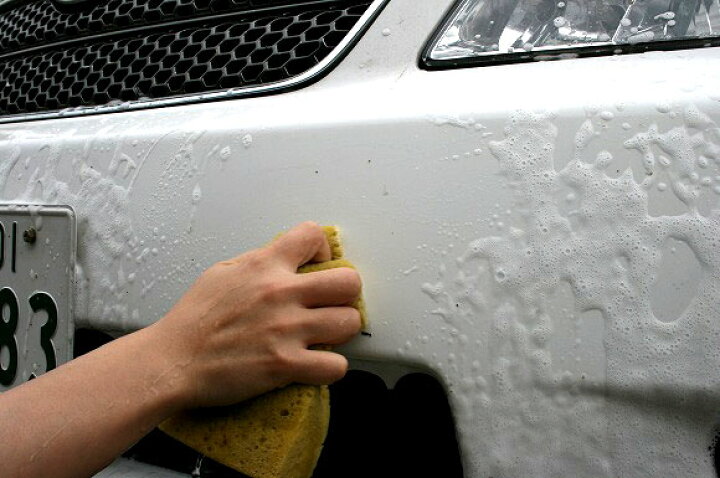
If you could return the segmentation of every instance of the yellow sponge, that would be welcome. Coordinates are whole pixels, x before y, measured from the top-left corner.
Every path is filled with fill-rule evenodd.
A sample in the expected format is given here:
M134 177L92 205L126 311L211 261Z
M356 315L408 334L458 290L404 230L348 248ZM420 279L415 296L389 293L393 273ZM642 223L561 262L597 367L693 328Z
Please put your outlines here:
M325 233L331 252L331 260L340 259L344 257L344 252L340 238L339 229L335 226L324 226L323 229Z
M159 427L166 433L212 459L231 468L254 478L310 478L319 458L328 429L330 413L329 392L327 387L294 384L234 406L184 412L163 422ZM308 273L340 267L355 267L343 258L343 250L336 227L324 227L332 253L332 260L324 263L304 265L297 272ZM366 316L363 302L360 298L354 305L360 311L364 329L366 325Z
M291 385L235 406L188 411L171 418L160 425L161 430L203 454L231 468L254 478L309 478L312 474L320 455L329 424L330 409L328 388L305 385Z

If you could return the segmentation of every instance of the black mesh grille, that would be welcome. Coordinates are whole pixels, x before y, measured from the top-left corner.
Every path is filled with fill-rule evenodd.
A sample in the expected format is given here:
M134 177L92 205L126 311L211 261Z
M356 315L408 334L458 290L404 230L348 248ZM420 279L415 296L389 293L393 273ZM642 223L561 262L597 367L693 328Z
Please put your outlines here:
M372 2L368 0L350 0L327 2L310 2L279 0L113 0L87 8L85 12L61 12L49 1L27 4L0 15L0 49L3 53L0 74L0 114L17 114L154 98L266 84L293 77L315 66L337 46Z

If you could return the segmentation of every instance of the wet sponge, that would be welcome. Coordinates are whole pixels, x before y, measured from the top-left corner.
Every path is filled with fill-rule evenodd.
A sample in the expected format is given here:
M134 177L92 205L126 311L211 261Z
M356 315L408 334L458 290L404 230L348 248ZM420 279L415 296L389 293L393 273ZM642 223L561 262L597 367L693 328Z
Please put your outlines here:
M294 384L234 406L190 411L179 414L163 422L159 428L166 433L212 459L235 470L255 478L310 478L319 458L328 428L330 413L329 392L327 387ZM355 267L343 258L343 250L336 227L324 227L332 253L332 260L324 263L304 265L298 272L307 273L341 267ZM360 312L364 329L366 325L364 302L360 299L354 305Z
M161 424L160 429L199 452L235 470L255 478L307 478L311 476L319 458L328 428L330 412L328 387L323 386L291 385L235 406L189 411L178 415Z

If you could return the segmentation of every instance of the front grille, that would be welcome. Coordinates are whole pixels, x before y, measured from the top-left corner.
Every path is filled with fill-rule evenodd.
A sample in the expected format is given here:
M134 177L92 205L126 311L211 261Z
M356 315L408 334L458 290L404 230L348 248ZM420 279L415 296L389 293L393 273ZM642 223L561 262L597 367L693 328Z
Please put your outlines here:
M0 86L0 115L18 114L97 106L143 99L156 99L243 87L265 85L295 77L319 64L345 37L373 2L369 0L303 1L271 0L113 0L80 7L82 11L64 11L47 0L22 5L0 15Z

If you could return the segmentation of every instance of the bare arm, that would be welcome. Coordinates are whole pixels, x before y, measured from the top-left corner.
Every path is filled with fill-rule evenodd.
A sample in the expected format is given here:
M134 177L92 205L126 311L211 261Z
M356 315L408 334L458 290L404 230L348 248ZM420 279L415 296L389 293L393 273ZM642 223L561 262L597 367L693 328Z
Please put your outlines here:
M293 382L327 384L341 378L347 370L347 359L332 352L309 350L312 345L345 343L360 331L359 312L347 306L360 294L360 278L351 269L339 269L302 275L295 273L298 266L310 261L328 261L330 252L322 229L310 222L297 227L268 246L214 266L205 272L168 314L152 326L119 339L11 391L0 394L0 460L4 476L16 477L73 478L92 476L167 417L184 408L233 404Z

